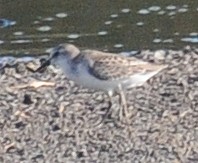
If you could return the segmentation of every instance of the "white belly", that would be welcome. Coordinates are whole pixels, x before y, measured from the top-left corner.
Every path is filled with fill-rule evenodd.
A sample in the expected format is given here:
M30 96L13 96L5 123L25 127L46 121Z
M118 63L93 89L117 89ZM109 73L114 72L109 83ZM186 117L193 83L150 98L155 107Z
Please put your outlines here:
M119 85L120 85L125 89L133 87L135 87L143 85L147 80L153 76L158 73L158 71L154 71L152 72L135 74L124 79L114 80L101 80L97 78L88 72L88 68L83 65L78 65L78 67L76 73L71 70L69 66L66 70L65 68L64 71L67 77L71 80L72 80L79 85L84 86L82 87L98 90L109 91L113 92L117 90Z
M71 77L71 81L72 80L76 83L87 88L99 90L108 91L113 91L113 90L117 89L119 83L117 82L119 81L114 81L102 80L98 79L90 74L89 75L88 71L83 71L83 70L78 74L80 75Z

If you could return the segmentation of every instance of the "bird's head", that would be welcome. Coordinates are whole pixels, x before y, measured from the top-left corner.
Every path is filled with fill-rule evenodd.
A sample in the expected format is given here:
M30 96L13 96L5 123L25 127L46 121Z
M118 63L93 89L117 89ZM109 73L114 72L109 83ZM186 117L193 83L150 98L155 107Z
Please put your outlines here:
M59 64L63 64L65 62L70 61L74 58L78 56L80 54L80 50L78 48L71 44L61 44L51 50L50 56L36 71L36 72L41 70L50 65L51 64L57 66L62 66Z

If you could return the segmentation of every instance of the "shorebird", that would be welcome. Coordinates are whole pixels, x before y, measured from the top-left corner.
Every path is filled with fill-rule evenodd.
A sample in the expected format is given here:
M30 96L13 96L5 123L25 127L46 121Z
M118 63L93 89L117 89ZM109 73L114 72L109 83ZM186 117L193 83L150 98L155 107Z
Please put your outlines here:
M119 94L120 96L122 107L119 112L119 115L121 119L129 114L126 98L124 92L126 89L134 87L141 86L149 79L168 66L166 65L159 65L146 62L140 60L133 57L125 57L117 54L109 53L104 52L95 50L84 50L80 51L77 47L71 44L61 44L54 48L53 48L49 57L36 71L36 72L41 70L45 67L51 64L55 65L62 69L65 74L67 78L84 87L97 90L101 90L107 92L110 98L110 103L112 97L115 92Z

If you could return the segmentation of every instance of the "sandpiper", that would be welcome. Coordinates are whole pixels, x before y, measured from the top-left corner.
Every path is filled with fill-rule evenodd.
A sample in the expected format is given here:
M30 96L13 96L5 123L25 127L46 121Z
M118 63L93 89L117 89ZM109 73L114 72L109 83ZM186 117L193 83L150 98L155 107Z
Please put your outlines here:
M56 47L52 49L50 56L36 71L39 71L45 67L51 64L59 66L65 74L67 78L84 87L97 90L101 90L107 92L110 98L110 102L112 96L116 91L120 96L122 105L122 109L120 109L119 113L121 120L123 117L123 113L128 116L129 110L128 112L127 102L124 93L126 89L143 85L147 80L155 75L162 70L168 66L166 65L161 65L153 64L139 60L133 57L126 57L116 54L103 52L95 50L84 50L80 51L77 47L71 44L61 44Z

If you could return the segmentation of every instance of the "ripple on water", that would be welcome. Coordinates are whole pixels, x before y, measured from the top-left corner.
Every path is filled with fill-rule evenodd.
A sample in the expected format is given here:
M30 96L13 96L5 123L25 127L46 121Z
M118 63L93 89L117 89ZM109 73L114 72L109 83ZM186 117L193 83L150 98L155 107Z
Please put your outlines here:
M159 6L152 6L147 9L150 11L154 11L155 12L160 10L162 8Z
M42 21L53 21L55 19L52 17L47 17L42 19L44 20Z
M164 15L166 12L163 10L162 10L158 12L158 15Z
M63 12L64 13L58 13L57 12L56 17L60 18L64 18L68 16L68 14Z
M42 32L46 32L51 30L52 28L49 26L40 26L42 27L38 27L37 30Z
M6 19L0 19L0 28L4 28L15 25L16 23L16 21L14 21Z
M156 28L152 30L154 31L153 32L157 33L158 31L159 33L159 29L157 28Z
M198 38L198 33L197 32L193 32L188 35L193 36L197 36Z
M80 37L80 36L81 35L77 34L73 33L75 34L69 34L67 37L67 38L72 39L76 39Z
M114 48L121 48L125 46L122 44L116 44L115 43Z
M112 18L117 18L118 16L118 14L113 14L109 16Z
M184 42L194 43L198 43L198 36L194 36L196 37L189 37L181 38L181 41Z
M144 22L137 22L136 25L139 26L143 26L144 24Z
M34 23L32 24L40 24L40 21L36 20L32 22Z
M184 8L188 8L188 5L186 4L183 5Z
M21 36L25 33L21 31L16 31L18 32L14 32L13 35L17 36Z
M51 40L47 38L43 38L45 39L41 39L41 42L49 42Z
M10 43L13 44L19 44L28 43L32 43L34 41L32 40L11 40Z
M107 21L103 24L108 25L112 24L113 21Z
M153 41L153 43L161 43L163 41L161 39L157 38L156 37Z
M175 10L176 8L177 7L173 5L170 5L166 6L166 9L169 10Z
M168 13L168 16L171 16L176 15L176 11L172 11Z
M100 36L104 36L108 34L108 32L106 31L102 31L98 32L99 37Z
M129 8L125 8L120 11L123 13L129 13L131 10Z
M174 42L173 39L166 39L162 41L164 42L162 43L173 43Z
M138 12L138 14L145 15L149 14L151 12L147 9L140 9Z
M181 34L179 32L175 32L174 34L175 36L179 36Z
M180 13L184 13L188 11L188 9L186 8L182 8L178 9L179 14Z
M0 40L0 45L4 43L4 41L2 40Z

